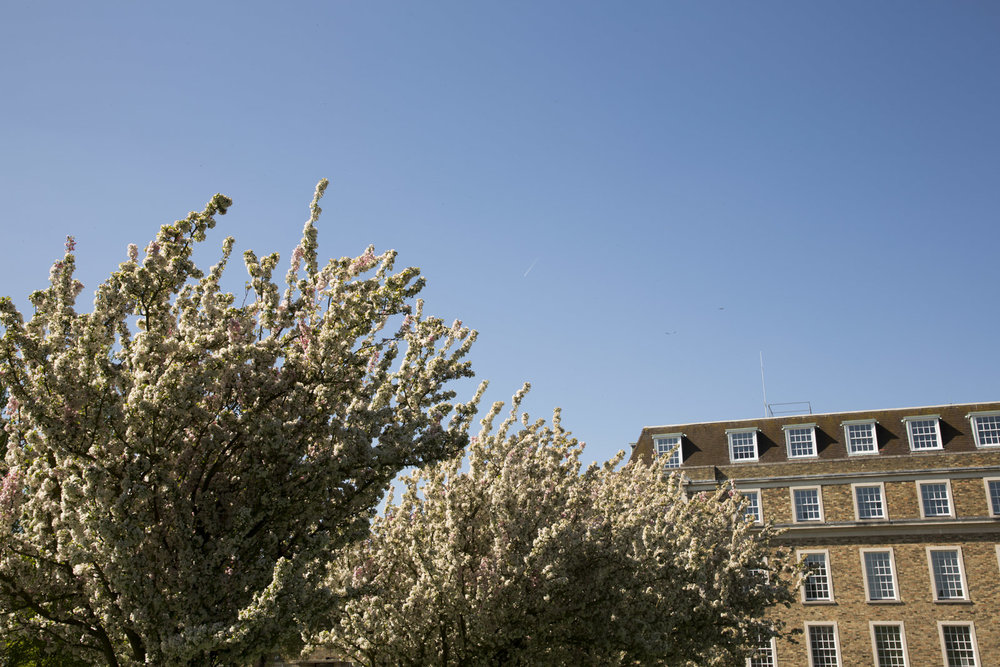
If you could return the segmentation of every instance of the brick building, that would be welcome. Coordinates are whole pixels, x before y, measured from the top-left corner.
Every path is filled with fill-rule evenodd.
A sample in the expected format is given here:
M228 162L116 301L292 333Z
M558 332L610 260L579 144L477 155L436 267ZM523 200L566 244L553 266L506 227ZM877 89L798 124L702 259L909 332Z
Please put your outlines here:
M800 589L799 604L773 612L802 633L794 641L778 640L752 661L752 666L855 666L1000 665L1000 479L1000 402L644 427L632 455L648 460L659 451L668 467L680 468L694 493L731 481L750 501L755 519L771 521L788 530L781 538L813 572Z

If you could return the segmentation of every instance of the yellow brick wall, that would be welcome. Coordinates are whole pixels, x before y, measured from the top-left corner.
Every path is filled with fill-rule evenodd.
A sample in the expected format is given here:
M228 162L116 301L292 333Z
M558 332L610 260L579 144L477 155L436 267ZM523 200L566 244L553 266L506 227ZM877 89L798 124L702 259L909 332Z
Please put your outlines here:
M941 665L941 645L937 621L973 621L982 665L1000 665L1000 623L984 622L984 618L1000 620L1000 566L996 548L1000 541L1000 525L987 524L995 533L979 535L947 534L947 519L935 522L937 534L892 537L878 531L878 521L871 522L872 530L859 537L819 540L801 538L801 534L785 541L792 549L827 550L831 569L834 601L830 603L800 603L774 613L788 622L788 630L804 631L804 622L837 622L843 665L872 665L873 661L870 621L902 622L911 666ZM969 602L934 602L927 546L960 547ZM899 602L867 602L861 548L892 548ZM983 478L950 479L952 498L957 518L985 517L989 514ZM891 521L919 519L920 513L916 481L884 481L884 497ZM825 522L856 522L851 483L821 485ZM760 491L765 518L778 523L792 523L791 487L815 485L810 480L790 487L765 488ZM800 633L795 642L783 641L778 643L778 660L781 665L807 665L808 640Z
M842 664L846 666L874 664L869 621L903 622L910 666L941 665L941 650L937 621L974 621L982 665L1000 665L1000 626L983 619L1000 619L1000 574L995 541L985 537L948 539L943 536L930 541L922 537L859 540L845 539L822 542L795 542L794 549L827 549L832 578L834 601L829 603L799 603L788 609L775 609L775 615L788 623L787 629L803 631L805 621L837 623L841 650ZM927 548L929 544L933 546L961 547L969 602L933 602ZM860 548L891 548L893 552L899 602L867 602ZM778 641L778 665L807 665L808 641L799 633L797 643Z

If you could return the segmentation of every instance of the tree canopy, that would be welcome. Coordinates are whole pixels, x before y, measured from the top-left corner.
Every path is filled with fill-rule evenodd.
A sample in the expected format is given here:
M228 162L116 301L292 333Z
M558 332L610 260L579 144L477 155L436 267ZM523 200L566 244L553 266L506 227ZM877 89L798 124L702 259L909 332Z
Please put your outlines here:
M464 446L473 404L456 404L448 381L472 375L465 357L476 333L425 314L417 295L424 283L415 267L394 272L395 253L373 250L319 264L316 227L325 180L317 188L300 244L294 249L283 287L272 278L280 256L243 253L249 280L241 301L219 286L235 240L225 238L220 261L204 274L191 254L233 202L216 194L203 210L162 228L142 254L130 244L125 262L97 288L91 312L78 312L73 240L51 270L49 286L29 296L35 311L26 322L9 297L0 301L0 389L6 402L0 421L6 437L6 455L0 466L0 636L40 638L94 664L246 664L295 642L300 628L338 602L323 582L329 559L367 533L373 509L399 470L450 456Z
M793 577L786 554L774 549L772 527L756 528L746 515L744 500L731 487L687 497L681 475L665 475L661 465L636 462L616 471L623 454L603 465L581 466L582 445L563 430L558 410L550 426L518 413L523 392L515 396L510 413L494 433L491 424L503 408L495 404L468 448L467 470L462 455L409 474L399 503L391 502L373 524L371 536L350 549L335 565L332 584L348 593L345 607L315 639L362 665L603 665L607 664L742 665L752 650L780 632L776 622L763 617L768 606L791 602Z

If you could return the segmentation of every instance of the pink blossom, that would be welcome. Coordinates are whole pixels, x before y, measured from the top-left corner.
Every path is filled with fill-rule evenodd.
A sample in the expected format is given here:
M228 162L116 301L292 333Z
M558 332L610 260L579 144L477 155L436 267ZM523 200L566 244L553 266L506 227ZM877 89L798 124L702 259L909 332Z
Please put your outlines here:
M304 321L299 321L298 327L300 335L299 339L299 343L303 350L303 351L307 351L311 340L311 330Z
M128 258L133 262L137 261L138 257L138 248L136 244L132 243L128 245L127 250Z
M23 477L18 467L12 467L6 474L0 487L0 520L9 520L13 515L18 505L18 501L21 495Z
M369 248L365 253L354 260L350 266L351 273L360 273L369 269L375 264L376 260L374 253Z
M76 242L74 237L69 235L66 237L65 248L67 254L71 253L75 250Z

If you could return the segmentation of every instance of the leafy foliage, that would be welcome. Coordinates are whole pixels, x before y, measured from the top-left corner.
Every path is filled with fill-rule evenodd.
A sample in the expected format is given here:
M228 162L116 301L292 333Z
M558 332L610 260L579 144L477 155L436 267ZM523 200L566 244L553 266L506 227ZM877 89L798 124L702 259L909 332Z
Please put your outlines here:
M219 286L235 240L226 237L220 261L205 275L192 261L192 251L233 202L216 194L203 211L161 228L140 262L138 247L129 245L128 258L96 291L92 312L77 313L74 244L69 238L64 258L53 265L48 288L30 294L35 313L26 323L9 298L0 301L0 386L7 400L1 422L8 441L0 491L0 635L40 637L93 663L124 664L244 664L296 642L298 626L338 601L322 583L328 560L367 533L374 506L399 470L449 456L465 445L473 404L455 404L446 383L472 374L464 358L476 334L425 315L416 296L424 283L414 267L393 273L394 251L376 255L370 246L363 254L318 264L316 222L326 181L320 183L282 290L272 278L280 257L243 254L250 280L241 306Z
M742 665L752 648L776 635L780 628L762 616L769 605L791 602L794 577L786 555L772 549L773 529L758 529L746 518L744 502L732 489L686 497L682 477L639 462L616 471L623 454L602 466L581 467L582 446L562 429L558 410L551 426L520 414L521 428L515 431L522 394L515 396L511 413L494 434L491 425L502 406L497 403L469 447L467 471L461 455L409 475L399 505L390 504L373 525L372 535L336 562L334 584L357 595L315 640L364 665L602 665L607 664Z

